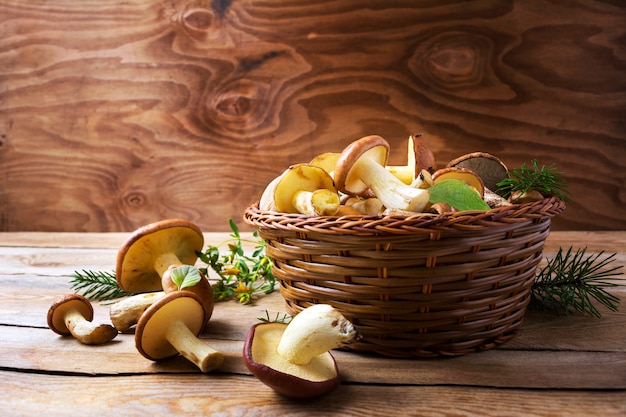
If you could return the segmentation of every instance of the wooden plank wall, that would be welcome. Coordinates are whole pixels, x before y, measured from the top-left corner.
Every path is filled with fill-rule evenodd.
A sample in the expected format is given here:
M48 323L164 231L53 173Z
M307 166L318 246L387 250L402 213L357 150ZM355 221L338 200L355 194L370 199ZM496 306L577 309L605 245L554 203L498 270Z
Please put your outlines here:
M130 231L143 224L168 217L182 217L196 222L205 231L227 231L229 217L241 223L243 209L258 198L266 184L291 163L306 162L322 151L337 151L364 134L381 134L392 143L391 163L403 163L407 135L422 132L441 164L463 153L479 150L495 153L512 168L535 159L565 171L573 197L565 213L554 221L554 229L626 229L626 5L622 0L524 1L331 0L313 1L274 0L152 1L0 0L0 231Z

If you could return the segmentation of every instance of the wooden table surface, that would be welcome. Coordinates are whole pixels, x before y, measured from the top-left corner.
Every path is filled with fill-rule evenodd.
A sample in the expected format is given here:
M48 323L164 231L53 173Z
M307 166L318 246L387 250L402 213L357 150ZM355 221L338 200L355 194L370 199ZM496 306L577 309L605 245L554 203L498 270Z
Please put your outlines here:
M54 298L70 292L69 277L77 269L110 270L114 268L117 249L129 234L32 233L0 233L0 414L5 416L72 415L106 416L111 415L139 416L210 415L228 416L287 415L312 416L344 415L351 416L604 416L626 416L626 286L612 290L621 300L621 311L616 313L603 309L602 319L573 315L568 317L529 311L516 338L494 349L457 358L425 359L393 359L339 351L334 353L343 377L342 385L327 396L308 401L286 399L276 394L249 374L241 359L242 344L247 330L266 312L284 312L284 304L278 292L262 298L254 305L240 305L233 301L217 303L209 326L202 337L209 344L225 353L226 359L218 373L202 374L180 357L154 364L135 351L133 335L121 334L110 344L99 346L83 346L74 339L57 336L46 325L46 313ZM552 232L543 251L548 258L561 247L588 248L588 253L618 253L614 264L626 265L626 232ZM108 321L108 306L95 303L96 320ZM206 233L206 244L217 244L227 237L225 233Z

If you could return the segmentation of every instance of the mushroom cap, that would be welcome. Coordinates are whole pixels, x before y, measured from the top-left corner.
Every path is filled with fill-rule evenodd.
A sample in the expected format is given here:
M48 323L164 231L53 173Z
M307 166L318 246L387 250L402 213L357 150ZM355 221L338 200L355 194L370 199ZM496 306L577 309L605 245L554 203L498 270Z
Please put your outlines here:
M243 349L243 360L250 372L262 382L280 394L295 398L310 398L319 396L334 390L340 383L340 377L337 365L334 358L330 352L315 356L308 365L298 365L291 363L283 358L277 353L276 349L287 326L286 323L272 322L270 323L259 323L250 327Z
M432 174L436 169L436 160L432 151L427 145L425 141L421 137L421 135L417 135L413 137L413 148L415 156L416 166L416 171L418 174L421 170L425 170Z
M341 191L348 194L362 194L368 190L368 186L359 179L352 175L352 169L354 165L360 158L365 157L370 158L380 165L385 166L387 162L390 147L388 142L383 137L376 135L370 135L354 141L343 150L336 164L334 176L336 187Z
M212 289L211 285L206 277L202 272L198 270L202 280L192 286L182 288L184 290L192 292L199 296L202 301L205 312L205 322L209 321L212 315L214 308L214 302ZM162 276L162 284L163 290L167 293L179 291L177 286L172 279L172 271L178 267L183 266L180 264L170 265Z
M181 263L191 265L195 264L197 257L196 252L203 250L204 240L202 232L196 225L188 221L180 219L169 219L146 225L134 231L122 246L118 252L116 267L117 285L124 290L132 293L158 291L162 289L161 282L161 277L155 268L155 261L161 254L172 253L176 255Z
M324 169L314 165L308 164L297 164L291 166L281 174L280 179L274 184L273 195L273 202L277 211L285 213L299 213L293 203L295 194L299 191L307 191L311 192L321 189L327 189L336 192L335 184L332 177Z
M135 335L135 344L138 351L145 357L151 360L160 360L180 354L166 339L165 335L170 323L177 321L183 322L193 334L198 335L201 331L205 323L205 316L202 301L196 294L183 290L169 293L149 307L141 316L136 326Z
M47 322L50 329L56 333L62 335L69 335L70 332L65 323L64 317L67 312L73 310L78 310L83 317L88 321L93 321L94 313L93 307L89 301L85 297L78 294L68 294L56 300L51 306L47 315Z
M325 152L313 158L310 162L311 165L317 166L323 169L329 173L333 173L337 162L340 156L340 152Z
M446 168L442 168L436 171L432 176L433 182L435 183L449 179L455 179L461 181L474 188L482 198L484 195L485 186L480 176L473 171L468 169L457 167L448 167Z
M455 167L469 169L478 175L482 180L485 187L495 192L499 182L507 178L508 170L506 166L500 159L493 155L485 152L472 152L454 159L447 164L448 167Z

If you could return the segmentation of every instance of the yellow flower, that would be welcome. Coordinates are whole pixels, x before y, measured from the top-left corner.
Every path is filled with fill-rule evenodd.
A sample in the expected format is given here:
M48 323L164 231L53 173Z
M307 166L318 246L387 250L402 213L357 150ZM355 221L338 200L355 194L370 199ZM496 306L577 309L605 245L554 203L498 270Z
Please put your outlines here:
M239 281L239 285L238 286L235 290L235 292L241 293L245 293L250 291L250 289L243 281Z
M240 269L231 267L228 267L224 269L224 273L227 275L237 275L241 272Z

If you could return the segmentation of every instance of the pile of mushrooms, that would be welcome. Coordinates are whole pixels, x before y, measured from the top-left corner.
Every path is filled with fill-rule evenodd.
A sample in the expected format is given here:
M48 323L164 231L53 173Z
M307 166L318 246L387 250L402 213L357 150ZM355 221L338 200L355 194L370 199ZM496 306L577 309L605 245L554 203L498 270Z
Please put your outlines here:
M243 360L249 371L262 382L280 394L295 398L311 398L325 394L335 389L340 383L340 374L335 360L329 350L360 340L360 335L352 324L338 311L328 304L317 304L306 308L296 315L288 324L280 322L259 323L251 327L244 345Z
M194 265L197 259L197 253L203 249L204 241L203 234L197 226L185 220L169 219L144 226L138 229L127 239L118 252L116 267L116 280L120 289L136 294L110 305L111 324L93 324L93 307L85 297L75 294L64 296L53 304L48 313L48 323L51 330L63 335L70 334L84 344L102 344L110 341L121 332L134 331L135 345L139 353L151 360L160 361L180 354L194 364L204 373L218 368L223 362L223 354L203 342L198 337L210 319L214 306L211 286L208 280Z
M431 187L449 180L454 181L456 187L470 187L485 203L475 209L487 209L511 204L512 199L517 203L542 199L542 195L513 196L508 200L495 193L498 182L507 178L508 170L505 164L495 156L484 152L475 152L460 156L449 162L445 167L437 168L433 153L420 136L410 136L408 141L407 164L402 166L387 165L390 147L385 139L377 135L370 135L352 142L341 153L327 152L316 157L308 163L302 163L291 166L267 185L258 204L261 210L322 216L405 214L428 213L440 214L465 210L448 201L431 201Z

